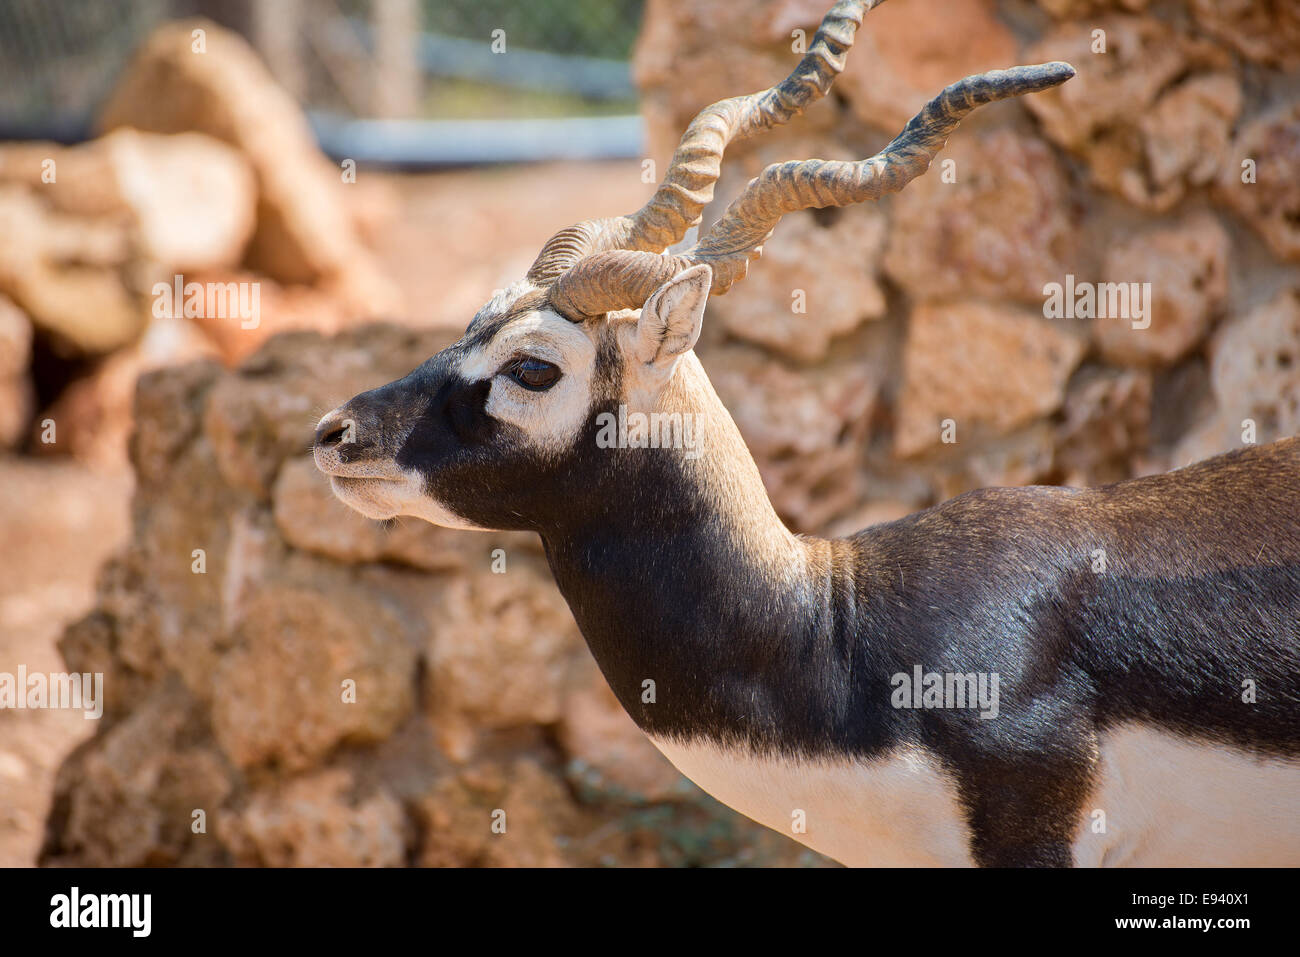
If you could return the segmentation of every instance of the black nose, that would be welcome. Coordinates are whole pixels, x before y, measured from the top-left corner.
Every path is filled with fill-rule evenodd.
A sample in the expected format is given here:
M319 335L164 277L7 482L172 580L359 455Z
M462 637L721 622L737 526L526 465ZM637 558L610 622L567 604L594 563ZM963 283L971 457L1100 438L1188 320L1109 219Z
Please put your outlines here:
M340 414L334 414L320 424L316 431L316 447L328 448L340 445L350 440L349 432L353 427L350 419Z

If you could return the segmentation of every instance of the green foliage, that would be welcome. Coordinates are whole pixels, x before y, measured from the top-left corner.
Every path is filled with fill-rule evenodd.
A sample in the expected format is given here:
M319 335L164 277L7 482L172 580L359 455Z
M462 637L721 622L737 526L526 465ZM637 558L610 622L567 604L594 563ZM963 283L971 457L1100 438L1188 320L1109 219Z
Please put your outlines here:
M571 55L624 59L629 56L639 26L644 0L474 0L424 0L422 28L427 31L468 38L488 38L494 30L505 29L508 44L522 48Z
M425 117L454 118L560 117L586 115L624 115L637 113L637 104L634 98L621 99L589 100L577 95L553 91L520 89L452 79L438 79L430 82L422 113Z

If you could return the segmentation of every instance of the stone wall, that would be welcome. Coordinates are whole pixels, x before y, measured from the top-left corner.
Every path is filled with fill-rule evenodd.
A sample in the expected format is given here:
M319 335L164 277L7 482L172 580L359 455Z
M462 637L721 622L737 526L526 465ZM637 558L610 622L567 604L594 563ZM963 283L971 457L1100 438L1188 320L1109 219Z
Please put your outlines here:
M875 206L785 216L747 280L713 303L700 354L755 452L780 513L800 530L851 530L988 484L1097 484L1174 467L1241 444L1251 419L1259 442L1300 431L1300 269L1300 12L1286 2L894 0L869 14L832 94L787 127L732 145L712 215L768 163L802 158L859 159L880 150L925 101L965 74L1017 64L1066 59L1079 74L1058 90L984 108L962 123L928 174ZM709 101L767 86L794 64L799 37L810 38L827 6L822 0L650 0L636 60L655 161L666 163L685 123ZM1046 318L1044 286L1079 281L1152 283L1149 328L1121 319Z
M234 364L276 332L300 327L329 331L366 319L397 318L401 297L367 245L388 211L385 195L351 182L319 152L306 119L241 37L202 19L164 24L138 50L104 103L97 122L101 136L73 147L43 142L0 143L0 450L17 447L44 454L68 455L107 470L124 464L131 396L137 376L148 370L209 355ZM159 302L155 285L173 286L178 275L187 284L257 287L257 316L209 313L206 301L197 314Z
M788 127L732 148L717 208L767 163L795 157L860 158L878 150L931 94L971 71L1066 57L1079 72L1061 91L987 108L963 125L928 176L878 206L787 216L745 282L711 305L700 355L754 451L778 510L799 531L851 531L987 484L1100 483L1167 468L1241 444L1247 419L1261 442L1300 428L1300 85L1295 74L1300 31L1293 4L1076 0L894 0L871 15L835 93ZM60 772L43 861L82 864L578 864L815 863L815 856L711 803L666 764L620 711L587 654L531 537L442 531L412 521L386 528L367 523L334 501L305 453L316 417L353 393L403 374L445 340L382 325L326 339L312 332L277 336L235 372L210 361L148 374L138 388L132 460L138 476L132 546L104 570L96 610L69 630L60 645L71 669L105 672L109 709L96 736L75 752ZM813 31L827 0L650 0L636 63L660 170L689 117L714 99L767 86L793 66L792 30ZM1151 326L1115 319L1046 318L1044 285L1076 280L1152 283Z
M385 529L336 502L307 454L314 421L340 400L399 376L450 341L447 336L379 325L329 339L307 332L279 335L235 372L211 361L149 373L139 383L131 457L137 480L130 547L103 569L95 611L69 629L59 645L70 670L105 674L106 711L97 733L60 768L42 861L48 865L478 865L802 863L817 856L715 804L677 774L622 712L588 654L532 535L456 533L410 519Z

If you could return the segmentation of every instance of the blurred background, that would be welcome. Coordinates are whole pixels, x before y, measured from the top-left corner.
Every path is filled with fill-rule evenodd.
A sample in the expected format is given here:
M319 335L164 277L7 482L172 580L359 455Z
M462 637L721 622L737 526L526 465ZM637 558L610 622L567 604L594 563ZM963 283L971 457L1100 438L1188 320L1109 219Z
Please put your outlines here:
M334 501L306 455L316 418L353 394L403 374L451 340L493 291L520 277L551 232L580 219L630 212L650 196L686 123L708 102L772 85L792 68L830 0L5 0L0 18L0 671L104 673L105 717L55 710L0 710L0 865L823 865L822 858L711 801L667 765L621 712L589 657L533 538L370 524ZM930 96L967 73L1062 58L1079 71L1063 89L984 109L962 125L930 174L876 206L788 215L745 282L711 304L699 354L752 448L778 511L798 531L844 534L985 485L1098 484L1165 469L1300 428L1300 6L1286 0L895 0L869 15L834 93L788 127L732 147L707 224L766 163L795 158L859 159L878 150ZM1072 281L1150 283L1149 321L1047 317L1044 286ZM256 316L166 305L176 280L256 295Z

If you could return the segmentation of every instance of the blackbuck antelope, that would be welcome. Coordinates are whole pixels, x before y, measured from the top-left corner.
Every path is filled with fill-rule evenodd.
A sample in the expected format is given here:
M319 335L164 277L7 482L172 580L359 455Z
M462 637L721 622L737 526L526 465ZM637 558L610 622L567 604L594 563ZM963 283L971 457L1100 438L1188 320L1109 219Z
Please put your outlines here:
M354 397L319 423L314 456L340 500L374 520L409 514L449 528L534 530L593 655L626 711L680 771L729 806L842 862L855 865L1300 864L1300 444L1294 439L1248 448L1173 472L1095 489L984 489L837 541L792 534L773 511L751 456L693 352L708 299L739 281L784 212L873 200L921 175L963 117L984 103L1051 88L1074 75L1064 62L1020 67L961 79L930 102L880 154L860 162L801 161L768 166L691 248L668 253L702 219L728 142L787 121L829 90L871 0L842 0L829 12L797 69L777 87L709 105L690 123L658 192L636 214L566 227L548 241L525 277L482 307L461 339L399 380ZM695 426L699 443L611 441L610 429L642 415Z

